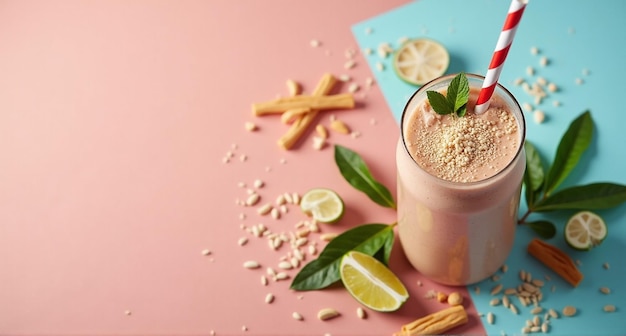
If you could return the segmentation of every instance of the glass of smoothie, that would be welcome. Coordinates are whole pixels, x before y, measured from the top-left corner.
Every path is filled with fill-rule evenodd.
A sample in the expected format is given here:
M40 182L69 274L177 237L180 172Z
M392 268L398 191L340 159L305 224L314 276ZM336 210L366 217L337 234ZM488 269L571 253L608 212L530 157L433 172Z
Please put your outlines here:
M503 265L513 247L522 180L525 169L524 139L525 135L525 121L519 104L510 92L498 83L487 111L481 114L474 114L474 108L484 77L467 73L470 93L466 116L459 117L455 114L439 115L432 108L427 98L427 91L438 91L444 94L454 75L443 76L424 85L414 93L406 105L401 120L401 136L397 146L398 220L399 237L406 256L412 265L425 276L440 283L450 285L466 285L480 281L490 276Z

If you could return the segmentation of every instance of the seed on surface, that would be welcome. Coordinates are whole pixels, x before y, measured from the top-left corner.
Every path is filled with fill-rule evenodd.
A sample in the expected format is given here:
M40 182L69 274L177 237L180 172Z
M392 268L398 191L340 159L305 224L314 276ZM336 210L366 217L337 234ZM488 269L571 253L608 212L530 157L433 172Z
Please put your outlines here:
M271 217L276 220L280 219L281 216L279 210L276 208L272 208L270 212Z
M303 316L297 312L293 312L292 314L292 318L296 320L302 321L303 320Z
M519 312L517 308L514 304L510 303L509 308L513 313L517 315Z
M265 303L271 304L274 300L274 295L272 293L268 293L265 298Z
M248 327L244 325L242 327L242 331L245 331L243 332L248 331Z
M528 66L526 70L526 72L529 76L533 76L535 72L534 68L530 66Z
M362 307L358 307L356 311L357 316L361 319L366 319L367 317L367 315L365 311Z
M300 203L300 196L297 192L293 192L291 196L292 196L292 204L299 205Z
M356 83L351 83L348 88L348 92L353 93L357 92L360 88L360 86Z
M507 295L513 295L517 294L517 290L514 288L507 288L506 290L505 288L504 294Z
M616 307L613 305L605 305L603 308L604 311L607 312L614 312L616 311Z
M492 295L496 295L502 291L503 285L501 284L497 284L499 285L494 286L491 291L490 294Z
M520 280L525 281L526 277L526 272L524 270L520 270L519 274Z
M318 124L316 127L316 131L320 138L325 139L329 138L328 137L328 132L326 128L322 124Z
M582 78L577 78L576 77L575 82L577 85L582 85L584 82Z
M332 240L336 237L337 237L337 234L333 233L328 233L320 235L320 239L324 241L328 242Z
M548 85L548 89L550 92L554 92L558 91L558 86L554 83L549 83Z
M292 264L291 263L286 261L281 261L278 266L280 269L289 270L293 268Z
M448 296L447 301L450 306L457 306L462 304L463 302L463 297L457 292L453 292Z
M293 200L291 194L287 192L286 192L282 194L284 195L283 196L287 204L288 203L293 203Z
M381 62L376 62L376 69L380 72L384 71L385 67L383 63Z
M546 322L542 323L541 328L541 332L544 333L548 333L549 329L549 324L546 320Z
M264 275L262 275L261 278L261 283L263 286L267 286L268 285L268 281L266 276Z
M539 49L538 48L533 46L534 47L531 47L530 51L532 55L537 55L539 53Z
M289 275L283 272L279 272L280 273L277 273L275 278L277 279L275 280L284 280L289 279Z
M542 280L538 279L533 279L532 282L533 285L537 287L542 287L544 286L544 282Z
M521 331L522 334L529 334L530 332L530 327L526 326L522 328Z
M575 307L571 306L565 306L562 311L562 313L563 315L568 317L573 316L576 314L577 310Z
M319 40L313 39L310 42L310 46L313 47L318 47L322 44L321 43Z
M211 251L209 249L205 249L201 251L202 255L207 256L211 254Z
M247 159L248 158L246 154L241 154L239 158L241 162L245 162Z
M257 125L252 122L245 122L244 127L247 131L252 132L257 130L258 129Z
M245 203L246 205L251 206L255 205L259 202L260 198L259 194L254 193L250 195L249 195Z
M325 308L320 310L319 309L317 316L319 320L325 321L331 319L340 315L339 312L332 308Z
M344 68L347 69L351 69L355 67L356 66L356 62L354 60L350 59L344 63Z
M510 304L510 301L508 296L507 295L503 295L502 299L502 303L504 306L508 308Z
M505 264L501 266L501 270L504 274L505 273L508 271L508 265Z
M553 309L549 309L548 312L549 316L555 319L559 317L557 311Z
M544 122L545 120L545 114L543 111L539 110L535 110L533 114L533 121L534 119L535 123L540 124Z
M321 150L326 146L326 142L324 138L317 136L313 136L312 138L313 142L312 143L312 147L317 150Z
M610 288L606 287L602 287L599 289L601 293L606 294L610 294L611 292Z
M546 66L550 63L549 62L548 58L544 56L545 57L541 57L540 62L539 62L541 66Z
M533 333L539 332L541 328L538 326L534 326L530 328L530 332Z
M495 322L495 318L493 313L492 312L488 312L487 315L487 319L488 323L493 325Z
M535 293L537 290L537 288L533 285L530 283L523 283L523 289L530 293Z
M248 238L246 237L241 237L238 241L238 245L243 246L247 244L248 240Z
M260 267L260 264L258 262L251 260L244 262L243 267L249 269L255 269Z
M309 245L308 248L308 253L311 255L316 255L317 252L316 249L315 245Z
M267 203L261 206L257 209L257 213L260 215L266 215L272 211L273 209L271 203Z
M606 263L603 263L603 268L607 270L611 267L610 266L608 262L604 262Z
M539 326L541 323L540 317L538 316L534 316L533 320L532 321L533 325L535 326Z
M496 298L495 298L491 300L490 300L489 304L492 306L496 306L500 304L500 299Z

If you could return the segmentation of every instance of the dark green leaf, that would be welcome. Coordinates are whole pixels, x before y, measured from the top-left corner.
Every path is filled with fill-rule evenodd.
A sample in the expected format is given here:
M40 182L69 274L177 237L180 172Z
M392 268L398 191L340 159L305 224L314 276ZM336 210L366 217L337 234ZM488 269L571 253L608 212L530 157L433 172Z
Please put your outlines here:
M388 266L391 253L394 243L394 234L392 229L387 235L388 235L387 240L386 238L385 243L383 246L380 251L384 252L383 253L383 259L381 262Z
M588 147L592 139L593 127L593 122L590 111L586 111L573 121L559 143L554 161L546 177L545 184L545 193L549 194L557 188L575 167L580 159L583 153Z
M525 195L526 202L529 208L532 208L538 195L544 180L544 171L540 156L533 145L528 140L524 143L526 159L526 170L524 175Z
M533 210L538 212L545 211L573 209L585 209L589 210L610 208L626 202L626 186L612 183L596 183L588 185L577 186L564 189L537 202Z
M539 221L529 222L525 223L542 238L544 239L548 239L553 238L556 233L556 228L554 224L549 221L541 220Z
M373 201L382 206L395 209L396 205L392 195L386 187L373 178L367 166L361 157L353 151L345 147L339 145L335 145L335 161L343 177L355 188L365 193Z
M330 241L317 258L302 268L291 283L291 289L303 291L308 290L314 290L324 288L340 280L340 275L339 270L341 259L347 252L355 250L369 255L373 255L387 245L389 239L393 240L394 233L393 230L394 225L378 224L365 224L346 231Z
M449 105L448 101L444 95L436 91L427 91L427 96L430 104L435 112L442 115L453 113L454 111L451 105Z
M447 94L447 98L448 104L453 110L458 115L461 108L465 107L468 101L469 97L469 83L465 73L461 72L454 77L450 83L448 87Z
M464 117L467 111L467 105L462 105L456 112L458 117Z

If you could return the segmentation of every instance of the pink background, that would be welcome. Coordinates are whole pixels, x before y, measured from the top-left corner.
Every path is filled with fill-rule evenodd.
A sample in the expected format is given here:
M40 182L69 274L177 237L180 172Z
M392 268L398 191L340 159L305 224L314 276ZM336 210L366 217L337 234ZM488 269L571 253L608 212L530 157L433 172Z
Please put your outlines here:
M323 73L348 74L363 87L356 95L357 109L335 113L362 136L357 139L333 133L329 142L345 145L361 154L377 178L396 193L394 152L398 128L377 86L366 89L364 83L372 74L359 53L355 69L344 70L346 48L357 48L349 26L400 5L407 1L225 1L216 1L0 1L0 271L0 334L205 334L214 329L218 335L240 334L244 324L251 335L286 334L380 335L393 333L404 323L445 306L422 297L428 290L439 288L413 272L396 245L391 266L409 288L411 299L399 312L388 314L371 312L364 322L353 313L358 305L342 287L301 294L288 290L290 280L262 286L259 279L266 266L275 267L286 250L272 252L263 239L254 238L239 228L262 222L276 232L293 230L293 223L306 218L295 206L279 221L257 215L254 208L242 208L234 200L246 198L246 190L237 186L260 178L267 185L259 190L265 203L285 191L302 193L313 187L333 187L343 198L347 207L345 218L334 227L323 226L324 232L339 232L363 223L395 221L395 212L377 206L345 182L334 165L331 146L321 151L312 150L310 135L295 151L285 152L274 143L288 128L274 117L256 118L250 114L250 104L286 94L285 80L298 80L309 94ZM329 306L341 311L342 317L326 322L317 321L316 311ZM454 330L461 333L483 333L480 322L473 316L468 326ZM265 266L257 271L242 268L243 261L255 258ZM253 120L261 129L249 134L242 125ZM270 306L263 302L268 291L277 297ZM245 235L251 239L245 247L238 246L237 240ZM290 317L295 310L306 318L297 322ZM235 157L227 164L221 161L229 150ZM321 47L311 48L310 39L321 40ZM328 126L329 114L323 114L318 121ZM208 257L201 254L203 248L213 251ZM249 158L243 163L238 159L243 153Z

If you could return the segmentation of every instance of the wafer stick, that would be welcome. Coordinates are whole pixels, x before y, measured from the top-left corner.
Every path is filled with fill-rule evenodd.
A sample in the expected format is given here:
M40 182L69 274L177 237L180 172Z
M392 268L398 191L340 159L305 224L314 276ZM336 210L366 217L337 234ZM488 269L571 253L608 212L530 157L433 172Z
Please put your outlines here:
M566 253L554 246L544 242L536 238L534 238L529 244L527 248L528 253L540 261L545 265L554 271L570 284L575 287L583 280L583 274L578 269L573 261Z
M278 141L278 145L283 148L288 150L295 144L315 118L319 111L315 109L311 109L308 113L301 114L299 118L294 121L288 132L281 137ZM312 96L323 96L329 93L334 86L337 80L332 74L326 72L322 77L313 92Z
M270 114L279 114L291 109L302 108L308 108L320 110L333 109L341 109L354 108L355 103L352 94L345 93L328 96L311 96L301 95L289 97L283 97L270 101L252 104L252 107L254 115L259 116Z
M394 334L394 336L432 335L441 334L451 329L461 325L467 323L468 319L467 313L462 305L456 305L428 315L402 326L401 331Z

